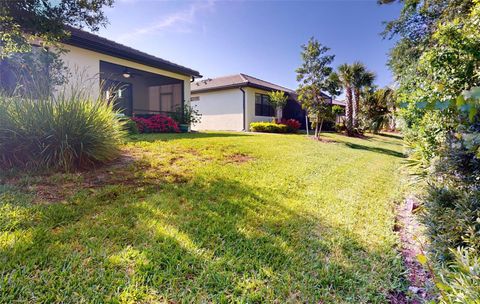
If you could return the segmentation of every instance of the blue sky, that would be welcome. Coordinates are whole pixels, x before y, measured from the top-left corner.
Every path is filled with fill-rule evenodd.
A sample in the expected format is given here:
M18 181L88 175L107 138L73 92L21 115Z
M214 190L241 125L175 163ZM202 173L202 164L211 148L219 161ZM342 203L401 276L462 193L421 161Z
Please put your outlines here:
M311 36L315 37L323 44L331 48L331 53L336 55L334 67L345 62L350 63L356 60L362 61L377 74L377 84L383 86L392 83L391 75L386 66L387 54L394 41L384 40L378 35L383 29L382 21L390 20L399 15L400 5L378 6L374 0L265 1L170 1L148 0L116 0L115 7L105 10L110 22L107 28L99 30L100 35L151 54L200 71L206 77L214 77L242 72L293 89L297 87L295 69L301 64L300 45L306 43Z

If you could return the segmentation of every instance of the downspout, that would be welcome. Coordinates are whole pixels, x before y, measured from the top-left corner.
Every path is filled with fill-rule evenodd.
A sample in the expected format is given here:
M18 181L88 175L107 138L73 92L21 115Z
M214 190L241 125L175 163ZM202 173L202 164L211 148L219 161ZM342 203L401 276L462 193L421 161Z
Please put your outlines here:
M246 128L246 97L244 89L241 87L239 88L243 94L243 116L242 114L243 120L243 130L244 132L247 131Z

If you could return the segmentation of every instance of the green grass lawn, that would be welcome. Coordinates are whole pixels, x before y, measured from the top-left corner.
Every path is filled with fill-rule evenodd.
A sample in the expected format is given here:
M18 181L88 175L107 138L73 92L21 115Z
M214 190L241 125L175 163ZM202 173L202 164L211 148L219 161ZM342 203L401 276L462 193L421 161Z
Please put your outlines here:
M316 142L300 135L220 133L137 136L126 144L127 155L112 165L87 172L39 176L5 177L0 185L0 302L113 302L174 303L178 302L385 303L389 291L403 286L401 261L396 250L397 238L393 230L395 200L400 192L398 168L402 160L401 139L385 136L372 136L367 139L350 138L334 134L324 135L336 143Z

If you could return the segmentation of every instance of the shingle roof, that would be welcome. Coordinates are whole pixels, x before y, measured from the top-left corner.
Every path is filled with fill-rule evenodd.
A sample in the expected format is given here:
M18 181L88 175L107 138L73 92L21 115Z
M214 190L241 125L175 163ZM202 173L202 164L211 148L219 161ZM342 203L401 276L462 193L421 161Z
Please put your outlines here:
M201 77L200 73L197 71L154 56L102 37L76 28L69 27L67 28L71 33L70 37L65 40L64 43L86 49L120 58L146 65L157 68L189 76Z
M268 82L246 74L241 73L239 74L225 76L209 79L202 80L192 83L191 88L192 93L196 93L201 92L218 90L231 88L246 87L253 87L270 91L270 90L274 90L283 91L289 94L295 94L295 91L272 83Z

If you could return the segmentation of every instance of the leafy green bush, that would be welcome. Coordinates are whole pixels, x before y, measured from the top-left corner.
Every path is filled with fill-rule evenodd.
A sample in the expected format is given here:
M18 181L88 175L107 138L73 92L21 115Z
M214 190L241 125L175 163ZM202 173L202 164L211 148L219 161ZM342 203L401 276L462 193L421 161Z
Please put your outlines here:
M428 183L428 193L424 201L423 222L426 226L428 236L430 240L429 249L435 265L436 279L436 285L441 293L439 299L441 303L475 303L480 297L480 168L479 150L480 140L479 126L474 124L468 128L459 127L457 132L450 132L446 134L442 143L435 152L437 156L431 159L431 165L426 179ZM451 248L463 248L455 250Z
M474 151L470 151L468 142L465 142L462 135L457 133L447 137L447 141L443 148L439 150L440 156L433 161L428 179L429 189L425 202L423 221L427 227L427 231L431 244L431 250L438 261L446 261L452 258L449 248L463 247L480 252L480 160Z
M129 118L125 118L121 120L124 121L124 127L127 132L132 135L139 134L140 132L136 122L133 120Z
M183 107L181 106L176 107L175 111L172 115L171 117L179 124L187 124L185 125L197 124L201 122L201 116L202 116L196 106L193 106L186 104Z
M424 223L426 224L428 234L431 241L430 248L438 260L442 261L451 259L449 248L454 248L457 246L467 246L480 252L480 192L476 191L470 192L463 190L449 189L446 187L432 187L429 192L425 205Z
M0 167L45 168L61 169L67 171L77 167L83 167L95 163L108 161L116 157L119 153L119 146L125 133L123 123L112 105L100 100L93 100L84 94L78 93L60 94L56 97L50 97L37 100L25 97L15 97L0 95Z
M347 131L346 130L346 128L344 123L336 123L334 127L335 131L339 133Z
M277 133L287 133L288 129L287 125L268 122L254 122L250 124L250 127L251 131L256 132Z
M478 303L480 296L480 256L473 252L462 249L458 249L453 252L455 259L449 266L443 268L436 283L442 294L441 303Z
M440 149L445 143L448 132L455 128L455 124L450 116L446 116L439 112L429 112L419 115L420 117L416 117L412 114L405 117L407 126L403 133L409 159L407 161L411 174L424 177L430 174L429 170L431 163L434 158L439 156ZM408 113L405 110L403 114Z

